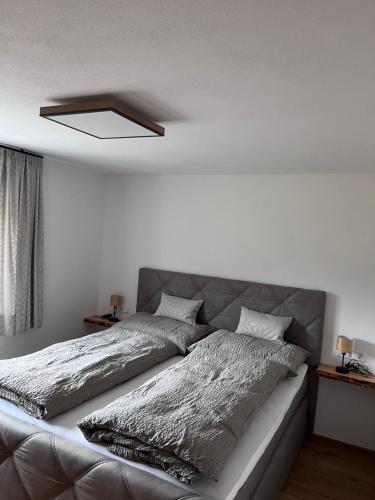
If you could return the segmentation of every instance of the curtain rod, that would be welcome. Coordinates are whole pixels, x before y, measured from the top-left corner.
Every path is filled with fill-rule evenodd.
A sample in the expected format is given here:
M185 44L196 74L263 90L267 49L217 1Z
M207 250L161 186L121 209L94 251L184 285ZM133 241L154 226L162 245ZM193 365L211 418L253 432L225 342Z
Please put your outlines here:
M18 152L43 159L44 158L43 156L36 153L30 152L25 150L21 148L18 148L1 144L0 143L0 147L6 149Z

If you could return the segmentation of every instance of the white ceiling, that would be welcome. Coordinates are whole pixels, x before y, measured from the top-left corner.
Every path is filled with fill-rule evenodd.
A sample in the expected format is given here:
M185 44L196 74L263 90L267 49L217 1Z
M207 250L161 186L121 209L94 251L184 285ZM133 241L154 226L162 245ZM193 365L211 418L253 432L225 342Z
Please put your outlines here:
M0 13L0 142L31 149L46 155L114 171L156 173L258 173L375 172L375 0L147 0L1 0ZM166 137L108 140L99 140L38 117L40 106L65 103L86 95L118 97L166 128Z

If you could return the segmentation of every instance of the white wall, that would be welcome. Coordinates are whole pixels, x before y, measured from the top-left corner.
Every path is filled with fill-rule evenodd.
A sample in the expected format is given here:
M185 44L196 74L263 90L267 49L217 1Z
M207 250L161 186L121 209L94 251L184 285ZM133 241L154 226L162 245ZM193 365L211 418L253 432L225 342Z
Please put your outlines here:
M322 361L334 363L334 342L338 333L362 339L367 352L372 355L370 363L375 365L375 176L360 175L270 176L113 176L107 180L104 237L99 307L106 311L110 292L123 292L132 311L135 307L138 268L144 266L318 289L328 292L326 319ZM316 427L317 433L369 448L375 448L375 434L373 430L373 417L375 413L375 400L371 391L333 381L321 380Z
M84 331L82 321L84 315L95 313L97 306L99 279L99 268L102 239L104 199L103 195L104 175L90 170L45 158L44 165L45 258L44 325L40 330L33 330L23 335L15 337L0 337L0 358L14 357L34 351L56 342L82 335Z

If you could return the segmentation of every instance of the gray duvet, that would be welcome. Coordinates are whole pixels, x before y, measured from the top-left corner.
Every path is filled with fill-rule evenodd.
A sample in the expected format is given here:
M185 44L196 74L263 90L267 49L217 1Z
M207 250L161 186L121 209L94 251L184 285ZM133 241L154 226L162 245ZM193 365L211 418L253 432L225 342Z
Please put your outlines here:
M276 386L278 382L306 358L307 352L295 346L289 346L221 330L198 342L190 355L183 360L160 373L132 392L84 418L78 425L87 440L101 442L112 452L125 458L146 463L161 468L182 482L190 483L198 473L217 479L225 460L248 425L251 417Z
M123 382L156 364L175 355L181 348L183 340L194 336L197 328L168 318L158 318L146 313L139 313L132 316L127 320L107 330L53 345L35 353L17 358L0 361L0 396L14 403L33 416L43 419L49 418L67 410L88 399Z

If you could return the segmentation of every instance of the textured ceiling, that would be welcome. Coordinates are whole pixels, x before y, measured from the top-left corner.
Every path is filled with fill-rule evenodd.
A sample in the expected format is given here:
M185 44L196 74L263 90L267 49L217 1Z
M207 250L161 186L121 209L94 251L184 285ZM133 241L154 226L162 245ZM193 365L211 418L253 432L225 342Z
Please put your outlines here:
M262 173L375 172L375 2L371 0L105 0L0 0L0 142L32 149L46 155L116 171L154 173ZM101 141L39 118L39 106L64 103L84 95L100 96L115 95L167 128L165 138L129 139Z

